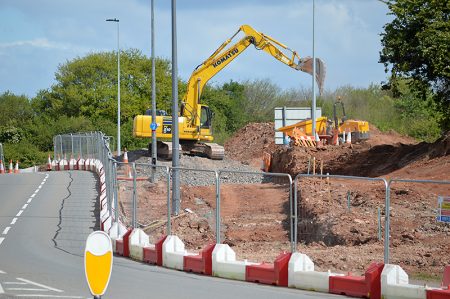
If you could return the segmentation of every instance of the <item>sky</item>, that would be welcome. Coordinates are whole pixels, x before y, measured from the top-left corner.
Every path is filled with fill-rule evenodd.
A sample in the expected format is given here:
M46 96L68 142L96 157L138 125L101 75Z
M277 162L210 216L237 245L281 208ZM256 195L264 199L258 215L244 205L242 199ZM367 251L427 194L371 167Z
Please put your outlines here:
M106 22L106 18L118 18L120 22L120 49L137 48L150 58L151 52L151 0L0 0L0 93L7 91L32 97L40 90L50 88L55 82L54 76L58 66L77 57L82 57L90 53L117 50L117 24ZM196 66L200 64L221 44L235 33L242 24L248 24L258 31L268 35L297 51L301 57L312 56L312 0L231 0L225 1L203 0L178 0L176 8L177 22L178 76L186 81ZM315 54L326 63L327 75L325 81L325 90L333 90L339 86L350 85L357 87L366 87L370 84L385 81L387 77L382 64L378 63L381 48L380 35L383 31L383 26L391 20L386 5L377 0L315 0ZM312 80L310 75L292 69L263 52L256 50L251 46L209 82L219 84L232 80L237 81L261 79L269 79L283 89L311 88ZM155 0L155 56L171 59L171 0Z

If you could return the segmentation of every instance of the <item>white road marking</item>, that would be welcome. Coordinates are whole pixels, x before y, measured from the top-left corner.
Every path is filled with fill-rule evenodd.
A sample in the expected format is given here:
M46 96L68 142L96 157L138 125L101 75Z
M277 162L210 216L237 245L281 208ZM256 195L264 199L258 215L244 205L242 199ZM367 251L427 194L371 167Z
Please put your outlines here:
M23 278L17 278L17 280L18 280L29 283L30 284L51 290L57 292L62 292L64 291L54 288L50 287L45 285L30 281L31 280L27 280Z
M31 202L33 198L29 198L27 202L28 203L30 203Z
M4 292L4 291L1 284L0 285L0 294L3 294Z
M24 204L24 207L23 205L22 209L26 209L28 205L29 204Z
M6 227L3 232L2 234L5 235L7 234L11 227Z
M6 288L6 290L11 291L34 291L43 292L47 292L50 290L45 289L29 288Z
M2 242L3 242L5 238L1 237L0 240L0 244L2 244Z
M10 224L12 225L16 223L17 219L18 218L13 218Z
M6 272L5 272L1 270L0 269L0 274L6 274Z
M28 283L22 282L3 282L3 284L12 285L25 285Z
M23 210L21 210L17 213L16 217L19 217L23 212Z
M37 194L35 193L31 195L30 198L32 198Z
M85 297L77 296L66 296L58 295L40 294L22 294L20 295L14 295L17 297L36 297L53 298L66 298L81 299Z
M42 185L40 185L39 184L38 189L41 189L42 187Z

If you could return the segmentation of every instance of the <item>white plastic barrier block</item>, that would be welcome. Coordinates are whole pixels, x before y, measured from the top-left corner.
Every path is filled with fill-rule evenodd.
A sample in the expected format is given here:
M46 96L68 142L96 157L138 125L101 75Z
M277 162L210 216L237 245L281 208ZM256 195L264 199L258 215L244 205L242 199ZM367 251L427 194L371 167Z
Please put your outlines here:
M213 276L225 278L245 281L246 265L255 265L260 263L249 262L246 260L241 261L237 261L235 252L230 248L228 244L216 244L212 254L212 272Z
M409 284L409 279L407 274L400 266L396 265L389 264L385 264L381 276L381 290L382 298L387 299L426 299L426 286L422 286Z
M127 229L125 225L120 222L114 222L111 227L109 231L109 234L111 238L112 242L113 252L116 252L116 240L120 238L121 240L123 236L127 231Z
M114 222L110 229L109 234L111 238L115 238L116 239L123 236L127 231L127 229L125 225L120 222Z
M131 232L129 240L129 244L130 256L131 258L136 260L143 261L143 249L144 247L149 245L149 237L142 229L136 228Z
M288 286L306 290L322 292L329 293L329 277L333 276L344 275L329 272L322 272L314 271L314 264L310 258L306 254L296 253L298 252L292 254L288 266Z
M185 245L177 236L173 235L169 235L164 242L162 247L163 261L163 266L169 268L183 270L184 266L184 256L191 255L196 255L192 253L188 253L185 249Z

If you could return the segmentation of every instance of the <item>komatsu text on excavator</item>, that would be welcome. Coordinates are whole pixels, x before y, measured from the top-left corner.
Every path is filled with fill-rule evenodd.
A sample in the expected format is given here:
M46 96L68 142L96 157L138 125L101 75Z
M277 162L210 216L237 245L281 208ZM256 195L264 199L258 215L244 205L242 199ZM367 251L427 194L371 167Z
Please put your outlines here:
M200 103L201 94L206 83L252 44L256 49L262 50L295 70L299 70L312 74L312 58L308 57L302 58L294 51L283 44L268 36L255 30L248 25L242 25L239 29L231 38L226 40L214 53L194 70L188 82L186 94L180 106L179 127L179 134L180 144L183 152L192 154L205 155L211 159L224 159L224 147L213 142L213 113L209 107ZM157 125L156 134L158 140L158 156L167 159L172 159L172 118L160 112L155 121ZM139 115L134 118L133 136L138 137L151 137L152 133L150 126L152 122L152 115ZM325 75L324 64L320 59L316 59L316 79L321 90ZM227 47L240 32L244 33L244 37L231 46ZM289 56L282 51L289 51Z

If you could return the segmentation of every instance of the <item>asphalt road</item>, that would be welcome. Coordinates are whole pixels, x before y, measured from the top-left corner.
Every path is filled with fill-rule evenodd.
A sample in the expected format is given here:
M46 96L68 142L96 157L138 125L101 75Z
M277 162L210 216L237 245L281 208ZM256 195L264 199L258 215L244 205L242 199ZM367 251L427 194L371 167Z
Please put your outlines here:
M96 185L97 181L92 173L79 171L62 172L6 175L0 175L0 298L92 298L86 283L83 265L83 256L85 241L89 233L98 229L98 213ZM224 298L345 298L345 297L222 279L192 274L139 263L115 256L111 278L107 292L102 298L213 298L217 299Z

